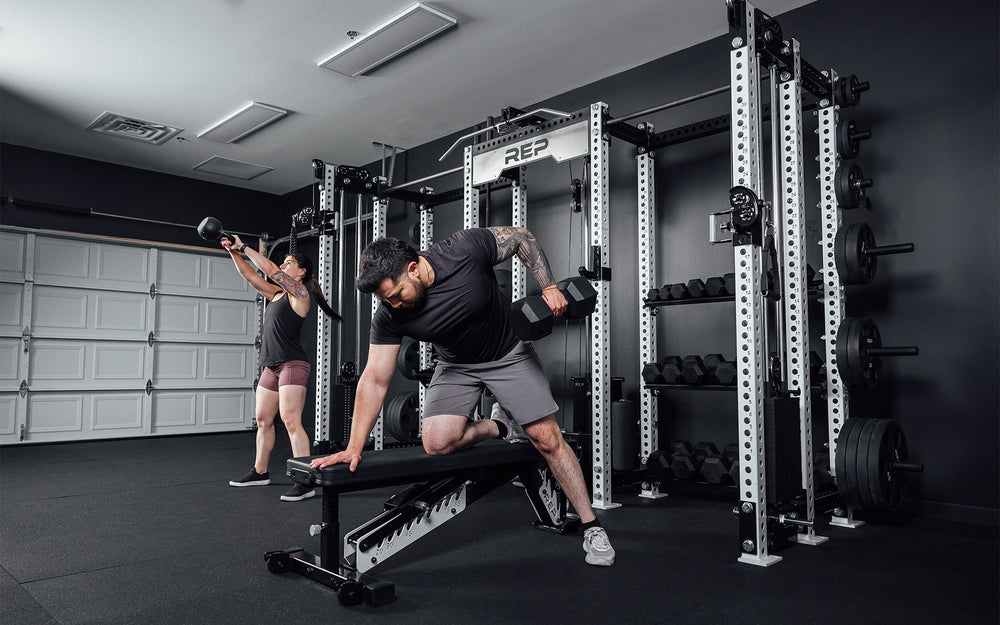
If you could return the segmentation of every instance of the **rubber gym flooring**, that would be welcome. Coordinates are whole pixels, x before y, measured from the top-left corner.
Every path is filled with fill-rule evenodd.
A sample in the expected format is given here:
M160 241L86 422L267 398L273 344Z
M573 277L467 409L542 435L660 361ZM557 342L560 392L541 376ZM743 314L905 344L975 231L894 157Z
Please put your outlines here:
M579 536L556 536L532 528L528 501L515 485L504 486L471 506L466 512L374 570L373 576L395 583L398 600L380 608L340 606L333 591L296 574L269 574L262 553L295 546L318 552L318 541L307 530L321 519L320 496L296 504L278 501L291 482L283 473L288 441L280 429L268 486L238 489L227 484L247 470L252 457L254 433L3 447L0 456L0 623L13 625L144 624L370 623L557 624L867 623L890 624L997 623L1000 618L1000 539L997 528L902 516L872 518L862 529L818 528L830 541L818 547L796 546L781 553L785 559L767 569L736 563L735 493L672 484L670 497L649 502L626 492L616 496L624 507L599 513L619 555L614 568L586 566ZM351 529L378 513L395 488L342 495L341 529Z

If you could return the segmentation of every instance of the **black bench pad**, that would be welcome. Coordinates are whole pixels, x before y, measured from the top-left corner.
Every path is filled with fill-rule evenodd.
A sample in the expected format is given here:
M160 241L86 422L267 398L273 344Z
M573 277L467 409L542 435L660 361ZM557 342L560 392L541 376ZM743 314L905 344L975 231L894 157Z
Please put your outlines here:
M421 447L412 447L363 452L361 460L356 471L352 473L347 464L339 464L313 470L309 465L311 460L320 456L295 458L287 460L287 475L297 482L312 486L332 488L340 492L346 492L402 484L407 484L444 477L466 474L474 475L477 470L508 466L522 465L538 460L541 456L530 443L511 443L499 440L487 440L460 451L449 454L432 456L425 453Z

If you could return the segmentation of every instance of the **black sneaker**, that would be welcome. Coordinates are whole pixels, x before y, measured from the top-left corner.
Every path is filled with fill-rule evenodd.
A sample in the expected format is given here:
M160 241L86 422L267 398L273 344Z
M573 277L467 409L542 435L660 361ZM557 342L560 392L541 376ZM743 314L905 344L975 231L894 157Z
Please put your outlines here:
M267 485L270 483L268 471L262 474L257 473L254 467L249 472L239 479L230 481L228 485L236 487L259 486Z
M315 490L300 483L296 483L279 498L283 501L295 502L315 496Z

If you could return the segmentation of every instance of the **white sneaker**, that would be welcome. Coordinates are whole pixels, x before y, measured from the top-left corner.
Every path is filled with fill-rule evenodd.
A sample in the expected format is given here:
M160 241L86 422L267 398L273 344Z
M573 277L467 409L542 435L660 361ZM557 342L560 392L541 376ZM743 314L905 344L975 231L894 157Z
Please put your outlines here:
M592 527L584 531L583 549L587 554L585 559L588 564L599 566L610 566L614 564L615 558L615 550L611 545L606 532L602 527Z
M493 403L490 419L504 424L507 428L508 433L505 439L509 442L528 442L529 439L521 426L515 422L498 403Z

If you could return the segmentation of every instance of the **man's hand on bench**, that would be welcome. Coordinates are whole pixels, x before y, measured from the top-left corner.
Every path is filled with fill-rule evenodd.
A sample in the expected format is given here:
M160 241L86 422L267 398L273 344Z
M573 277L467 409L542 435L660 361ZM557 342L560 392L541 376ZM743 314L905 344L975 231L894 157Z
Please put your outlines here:
M325 457L313 459L310 463L310 467L314 469L318 468L322 468L336 464L349 464L349 471L354 472L360 462L361 458L360 452L354 452L350 450L346 450Z

